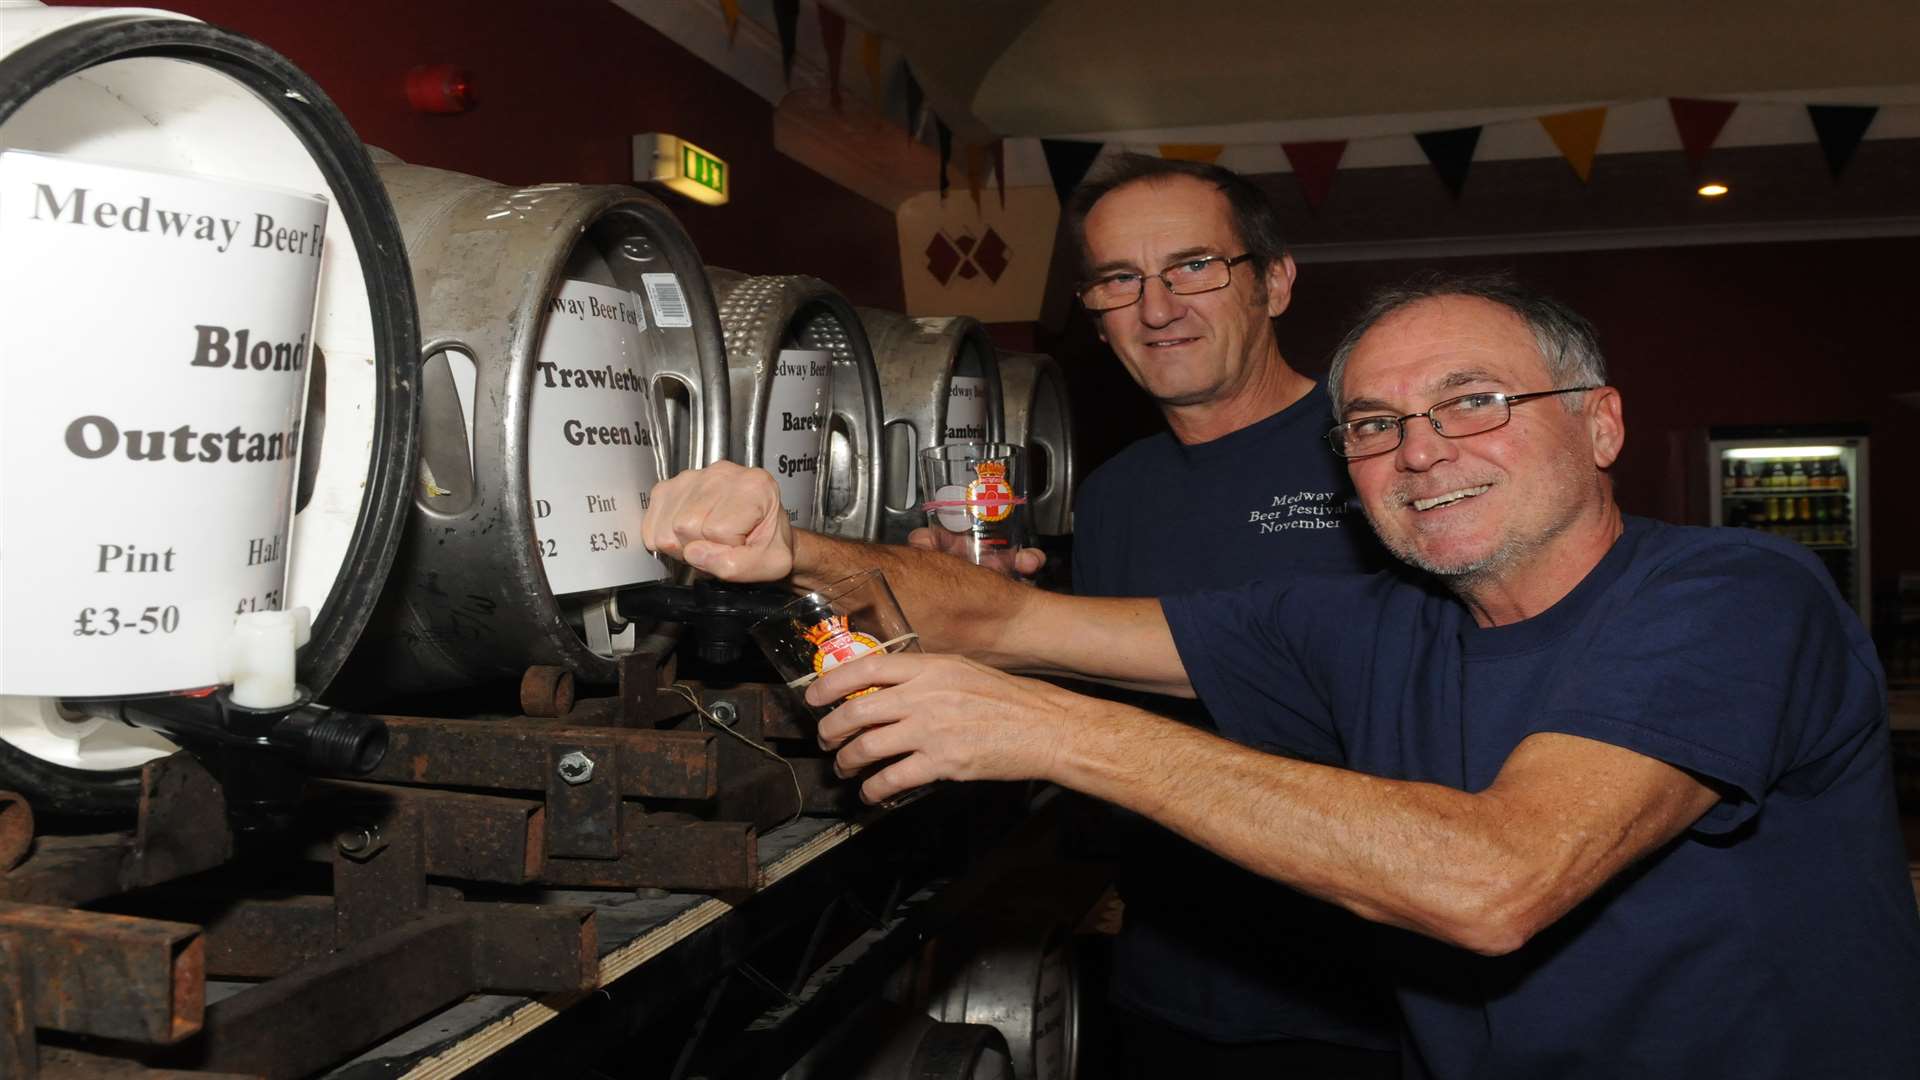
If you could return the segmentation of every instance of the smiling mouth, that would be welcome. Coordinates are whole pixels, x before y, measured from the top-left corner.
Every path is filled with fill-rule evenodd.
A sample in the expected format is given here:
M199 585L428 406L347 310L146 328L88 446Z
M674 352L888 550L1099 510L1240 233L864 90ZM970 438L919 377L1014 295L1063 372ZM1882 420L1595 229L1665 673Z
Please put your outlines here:
M1200 340L1193 337L1145 342L1147 348L1164 348L1184 345Z
M1459 489L1429 498L1413 500L1410 505L1417 511L1423 512L1450 505L1482 494L1491 489L1491 483L1474 487Z

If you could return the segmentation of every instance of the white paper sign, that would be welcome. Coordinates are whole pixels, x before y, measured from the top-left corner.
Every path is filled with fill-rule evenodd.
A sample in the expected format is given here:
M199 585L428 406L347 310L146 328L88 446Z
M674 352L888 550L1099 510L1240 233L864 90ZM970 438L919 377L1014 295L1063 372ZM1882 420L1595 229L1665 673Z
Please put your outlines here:
M557 596L613 588L666 577L666 567L640 544L640 523L660 469L650 418L649 393L639 336L639 299L626 290L580 281L565 281L552 301L537 357L530 410L529 482L535 516L534 528L550 587Z
M832 354L817 350L782 350L778 355L769 388L768 407L762 445L762 466L775 475L790 522L800 528L813 528L818 516L820 470L827 468L828 420L831 404Z
M688 328L692 326L691 312L678 278L673 273L644 273L642 277L643 286L653 310L655 325L664 328Z
M99 165L59 156L0 152L0 291L7 303L0 338L0 693L81 696L162 692L216 684L237 612L282 607L292 498L326 211L324 198L204 178Z
M987 380L981 377L955 375L951 377L945 429L943 436L944 442L988 442L987 422Z

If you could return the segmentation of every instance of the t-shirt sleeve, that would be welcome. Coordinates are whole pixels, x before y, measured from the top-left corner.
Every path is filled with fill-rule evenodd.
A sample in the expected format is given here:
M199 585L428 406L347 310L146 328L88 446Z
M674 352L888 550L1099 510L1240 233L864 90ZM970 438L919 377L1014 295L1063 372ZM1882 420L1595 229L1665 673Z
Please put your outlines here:
M1756 545L1720 544L1683 556L1642 583L1634 596L1598 624L1549 692L1538 730L1571 734L1617 745L1674 765L1715 784L1725 795L1693 828L1704 833L1728 832L1753 816L1789 769L1818 772L1820 761L1841 759L1839 751L1862 740L1879 712L1880 681L1876 664L1862 656L1863 632L1813 566Z
M1246 587L1162 597L1161 602L1178 651L1201 703L1207 707L1222 735L1245 744L1313 760L1328 761L1337 758L1339 744L1326 701L1310 677L1301 657L1309 627L1301 618L1311 605L1303 593L1311 590L1299 579L1273 582L1256 582Z

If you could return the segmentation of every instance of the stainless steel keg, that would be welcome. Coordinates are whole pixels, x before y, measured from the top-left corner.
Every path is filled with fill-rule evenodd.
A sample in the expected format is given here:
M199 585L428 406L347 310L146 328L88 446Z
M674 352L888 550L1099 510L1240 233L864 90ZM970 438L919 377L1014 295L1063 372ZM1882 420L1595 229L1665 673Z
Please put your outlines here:
M1071 403L1063 374L1051 357L1041 354L1000 351L999 362L1006 412L1007 442L1028 447L1029 505L1034 532L1045 535L1070 534L1077 472L1074 447Z
M590 683L616 680L615 656L636 647L655 627L623 619L611 598L620 587L668 576L668 568L639 547L639 520L656 478L721 458L728 443L728 392L719 324L701 260L676 219L659 201L628 187L546 184L517 188L479 178L385 159L378 168L399 215L418 293L424 354L421 453L404 544L379 613L347 673L357 694L423 691L518 675L531 664L560 665Z
M284 584L216 606L215 621L241 610L305 607L312 612L311 638L296 652L296 678L316 693L328 688L360 635L395 554L415 449L419 356L415 303L393 211L359 139L321 89L293 64L257 40L153 9L51 8L9 3L0 42L0 151L56 156L63 161L324 196L324 236L308 238L304 254L320 257L311 338L260 357L278 375L305 368L305 405L278 452L297 451L290 527L261 537L238 557L284 566ZM72 713L49 697L0 697L0 785L53 794L61 814L124 812L137 796L137 765L174 748L162 735ZM227 248L261 244L258 219L221 222L207 210L128 200L115 225L163 243L190 243L212 227ZM91 536L83 503L125 501L129 491L92 490L67 519L76 544L124 551L122 568L137 574L165 573L192 554L182 547L175 563L141 535ZM249 439L201 438L187 453L177 418L168 422L168 455L142 469L188 469L194 460L244 460ZM212 315L192 315L155 333L208 337L201 367L244 350L231 327L192 327ZM162 636L191 617L184 604L128 631ZM98 595L74 598L75 607L95 610L94 631L114 627ZM78 684L57 690L62 697L98 694ZM266 243L293 242L268 230ZM15 562L7 573L36 568Z
M1004 411L997 353L982 324L967 316L912 318L896 313L864 308L859 310L879 369L885 425L883 444L885 485L882 540L903 543L908 532L926 523L919 506L917 450L950 442L1004 441Z
M890 996L921 1006L934 1019L950 1023L990 1025L1002 1032L1011 1051L1015 1080L1073 1080L1079 1072L1081 1010L1072 936L1066 924L1046 912L1009 909L977 913L929 943L914 964L894 975Z
M721 322L729 365L731 416L730 458L773 471L786 487L796 479L812 479L814 507L810 513L788 502L797 524L830 534L868 540L879 538L882 511L881 392L874 358L859 316L840 293L824 281L803 275L751 276L711 266L707 270ZM825 443L812 460L784 449L817 425ZM805 409L794 405L808 393L816 372L829 377L825 399L808 398Z

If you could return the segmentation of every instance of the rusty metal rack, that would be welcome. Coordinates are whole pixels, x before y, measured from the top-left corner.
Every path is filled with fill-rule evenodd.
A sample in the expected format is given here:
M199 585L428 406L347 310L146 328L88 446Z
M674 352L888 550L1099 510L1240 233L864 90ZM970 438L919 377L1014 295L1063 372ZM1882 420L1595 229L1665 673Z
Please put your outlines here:
M128 832L37 836L23 801L0 798L0 1077L133 1076L449 1076L477 1066L549 1026L584 1064L644 1027L656 1030L649 1046L678 1046L659 1075L678 1076L714 1042L730 987L807 984L820 960L879 927L897 925L967 875L969 863L1025 811L1012 789L952 786L887 813L863 810L774 687L674 683L643 656L624 666L616 697L575 703L569 678L534 668L521 683L522 716L483 720L385 716L390 746L380 766L357 781L308 780L291 833L235 834L220 779L188 752L143 767L138 815Z

